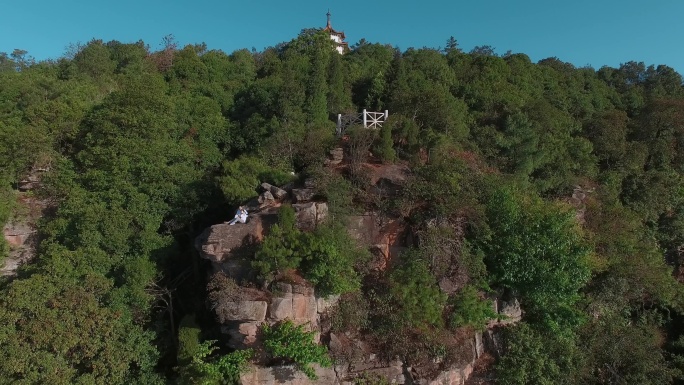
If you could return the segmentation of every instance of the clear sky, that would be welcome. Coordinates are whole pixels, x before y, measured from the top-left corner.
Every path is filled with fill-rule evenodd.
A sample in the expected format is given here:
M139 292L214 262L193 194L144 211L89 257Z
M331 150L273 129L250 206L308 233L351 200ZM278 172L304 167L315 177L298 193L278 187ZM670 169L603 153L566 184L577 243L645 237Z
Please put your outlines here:
M528 54L533 61L554 56L578 66L590 65L597 69L604 65L615 67L627 61L642 61L649 65L667 64L684 75L684 51L680 45L684 34L684 0L654 0L650 2L631 0L441 0L408 1L404 0L353 0L341 1L319 0L278 1L272 0L184 0L60 0L4 0L2 18L0 22L0 52L10 53L16 48L23 49L38 60L62 57L70 43L86 43L94 38L106 41L115 40L127 43L143 40L153 50L160 50L163 37L172 34L180 45L205 42L209 49L219 49L229 53L241 48L261 50L296 37L302 28L324 27L328 8L332 14L332 24L335 29L344 31L350 45L364 38L368 41L398 46L402 50L412 47L442 47L450 36L454 36L466 52L478 45L492 45L499 54L509 50Z

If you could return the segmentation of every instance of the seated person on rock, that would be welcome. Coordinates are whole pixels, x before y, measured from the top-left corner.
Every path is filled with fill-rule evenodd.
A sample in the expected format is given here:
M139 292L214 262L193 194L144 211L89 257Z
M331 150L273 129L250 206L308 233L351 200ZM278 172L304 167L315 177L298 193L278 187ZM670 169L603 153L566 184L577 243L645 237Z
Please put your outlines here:
M236 212L235 216L234 217L231 221L227 222L229 225L233 225L237 222L244 223L242 224L246 223L248 214L247 210L242 206L240 206Z

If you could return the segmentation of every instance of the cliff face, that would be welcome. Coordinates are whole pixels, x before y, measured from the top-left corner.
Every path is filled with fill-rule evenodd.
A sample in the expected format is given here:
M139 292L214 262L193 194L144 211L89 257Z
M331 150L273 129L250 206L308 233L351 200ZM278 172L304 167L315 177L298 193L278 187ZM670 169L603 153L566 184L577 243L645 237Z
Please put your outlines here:
M9 246L9 255L4 261L0 261L0 275L5 276L11 276L16 274L16 270L22 265L28 263L34 259L39 241L38 237L37 224L44 214L48 207L48 203L26 192L36 187L35 177L30 184L26 184L22 181L21 189L18 193L15 212L16 211L22 214L13 216L3 227L1 231L6 242Z
M251 268L251 259L270 228L277 220L277 208L289 195L293 197L298 227L304 231L312 230L328 216L326 202L311 202L314 195L309 186L302 189L282 189L268 185L262 185L264 191L250 213L249 221L245 224L217 224L206 229L194 242L201 257L212 262L212 274L219 274L232 283L223 286L217 285L210 294L212 309L221 325L221 331L229 337L229 346L236 349L251 348L257 352L253 367L241 377L241 383L247 385L285 385L342 384L352 385L357 378L383 378L394 384L463 385L471 375L478 360L490 353L495 356L498 350L497 330L503 322L492 322L485 333L467 332L459 337L459 357L444 364L437 362L427 368L411 366L397 357L388 360L385 354L358 333L337 333L331 330L331 315L337 307L339 296L323 297L317 295L314 288L295 271L260 288L240 286L234 282L254 281L255 273ZM273 325L286 319L315 333L315 340L326 345L336 362L332 368L315 367L319 380L312 380L290 366L268 366L269 362L263 351L261 331L264 324ZM349 218L347 231L355 241L373 252L374 258L370 265L371 270L382 271L388 268L399 253L419 240L420 235L415 233L402 218L386 218L378 212L371 211ZM406 176L407 170L391 166L391 178L382 176L382 170L375 170L372 180L375 193L390 196L396 193ZM506 323L515 322L521 317L518 301L495 302Z

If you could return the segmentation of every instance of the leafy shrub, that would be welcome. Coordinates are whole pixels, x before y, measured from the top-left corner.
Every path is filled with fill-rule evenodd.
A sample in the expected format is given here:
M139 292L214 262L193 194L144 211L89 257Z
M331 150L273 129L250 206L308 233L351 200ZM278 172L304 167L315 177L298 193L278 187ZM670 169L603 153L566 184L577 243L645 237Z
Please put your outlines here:
M307 172L315 182L315 187L316 193L326 199L329 209L330 216L336 221L340 221L353 212L354 208L353 198L354 194L354 189L351 183L341 175L322 167L320 168L312 168Z
M252 263L252 266L257 269L262 277L270 277L272 273L291 268L297 268L301 260L299 249L301 242L301 233L296 227L296 221L294 209L290 206L282 206L278 213L278 223L272 226L269 235L265 237L259 250L255 255L255 259Z
M446 301L446 295L441 292L429 269L428 263L418 257L414 250L403 255L405 262L390 274L390 293L401 309L400 314L406 323L413 326L421 326L428 325L439 326L443 325L442 314Z
M14 198L12 192L7 183L3 182L3 180L0 176L0 226L4 226L10 217L11 212L14 204ZM8 256L9 250L9 246L7 242L4 237L0 237L0 267L3 263L3 259Z
M477 289L471 285L467 285L452 299L453 303L454 309L449 320L449 324L452 328L468 326L481 330L485 328L488 320L497 317L497 313L492 309L492 301L481 299Z
M574 384L581 383L578 377L582 363L582 354L572 334L540 331L525 323L521 323L505 330L504 336L504 353L496 368L497 382L506 385L541 384Z
M262 277L269 278L275 273L283 272L283 270L300 268L305 278L315 285L318 292L323 295L346 293L356 290L360 287L360 277L354 267L360 262L368 260L369 256L368 251L349 246L354 244L343 226L332 224L320 227L314 233L303 233L296 228L296 222L294 210L291 206L282 206L279 212L278 224L272 226L270 234L266 236L259 250L256 254L252 266L257 269Z
M246 371L253 352L251 349L235 351L231 353L223 355L212 355L218 348L215 346L216 340L209 340L199 344L189 364L178 368L179 375L178 384L217 385L235 385L239 384L240 374Z
M219 179L219 185L228 203L232 205L238 205L249 199L257 196L257 189L261 183L266 182L276 185L282 185L292 180L293 177L286 171L271 168L259 158L244 156L232 161L224 161L222 168L222 175Z
M177 359L179 366L188 365L199 350L201 329L196 323L194 314L184 316L180 323L178 333L178 350Z
M360 289L360 277L355 269L356 265L369 260L370 256L367 250L355 247L354 241L349 235L346 229L339 224L330 224L319 228L313 233L305 235L301 253L303 259L301 267L305 278L314 284L321 295L338 294L354 291Z
M590 278L590 272L587 258L589 250L583 239L572 212L533 198L525 201L510 190L499 190L493 194L487 206L487 217L491 232L488 236L480 239L480 245L487 257L488 265L492 273L494 283L518 291L527 305L528 314L542 316L552 322L577 322L572 306L579 298L578 292Z
M394 144L392 137L392 129L390 125L384 125L381 130L379 139L374 148L374 153L381 159L383 163L391 164L396 160L397 156L396 152L393 146Z
M311 379L317 379L314 369L311 364L316 363L323 367L330 367L332 363L325 346L319 345L314 342L314 332L305 332L303 325L294 325L291 320L287 320L271 327L265 323L263 327L264 339L264 346L267 352L275 359L281 359L295 364L297 368L303 372Z

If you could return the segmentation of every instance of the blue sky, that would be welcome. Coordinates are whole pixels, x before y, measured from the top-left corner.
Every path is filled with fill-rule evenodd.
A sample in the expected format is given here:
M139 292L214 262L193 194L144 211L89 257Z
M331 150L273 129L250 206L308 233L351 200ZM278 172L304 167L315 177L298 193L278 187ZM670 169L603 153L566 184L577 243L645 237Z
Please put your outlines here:
M333 27L346 33L348 41L352 44L363 38L369 41L397 46L403 50L410 47L440 47L453 35L467 52L476 45L492 45L499 54L508 51L527 53L533 61L554 56L578 66L590 65L597 69L604 65L615 67L630 60L642 61L648 64L667 64L684 75L684 53L680 42L684 35L684 0L656 0L649 2L630 0L586 0L564 1L553 0L389 1L384 0L368 1L350 0L344 1L204 0L185 1L173 0L111 0L106 2L95 0L8 0L2 7L4 12L0 21L0 52L10 53L16 48L27 50L29 54L39 60L61 57L70 43L86 43L93 38L126 42L145 41L153 51L159 49L164 36L172 34L180 45L205 42L209 49L219 49L229 53L239 48L262 49L296 37L302 28L324 27L327 8L331 10Z

